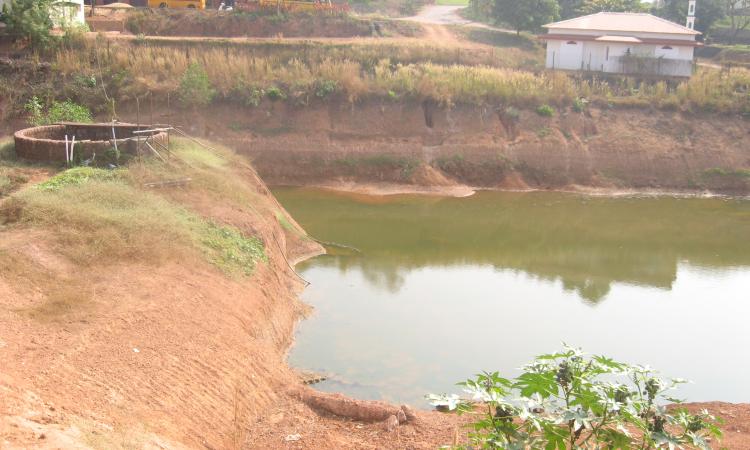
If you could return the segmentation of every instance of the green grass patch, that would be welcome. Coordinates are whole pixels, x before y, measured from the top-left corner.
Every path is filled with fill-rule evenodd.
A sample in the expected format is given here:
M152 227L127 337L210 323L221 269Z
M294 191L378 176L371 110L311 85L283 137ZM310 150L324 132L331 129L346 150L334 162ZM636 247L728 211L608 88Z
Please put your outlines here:
M295 228L283 213L279 211L279 212L276 213L276 217L279 222L280 225L286 230L291 232L296 231Z
M226 167L228 163L226 156L211 151L185 139L173 139L171 145L170 150L177 156L189 164L201 166L205 168L216 169L221 169Z
M537 136L542 139L550 135L551 131L552 130L548 127L542 127L536 131Z
M703 172L705 176L722 177L733 177L737 178L750 179L750 169L734 169L718 168L709 168Z
M74 168L61 173L39 186L21 191L12 198L21 209L21 222L31 226L42 226L54 230L62 253L83 267L93 264L133 260L156 263L167 260L184 260L197 253L227 274L239 272L248 275L252 273L258 261L266 261L263 243L257 238L243 235L241 231L233 227L212 222L157 194L138 189L125 174L127 170L111 171L89 168Z
M62 172L37 186L38 189L46 191L56 191L69 186L81 185L91 181L112 181L121 178L124 173L120 170L110 170L88 167L77 167Z
M198 231L201 237L201 241L209 250L209 258L213 264L225 271L230 273L237 270L242 270L247 276L252 274L258 261L266 262L267 258L263 243L258 238L245 236L236 228L209 222L203 222Z
M519 34L511 33L488 29L472 28L465 31L466 37L470 40L481 43L498 47L509 48L520 48L530 50L541 50L541 46L537 42L532 35L524 33ZM541 52L540 57L541 60Z

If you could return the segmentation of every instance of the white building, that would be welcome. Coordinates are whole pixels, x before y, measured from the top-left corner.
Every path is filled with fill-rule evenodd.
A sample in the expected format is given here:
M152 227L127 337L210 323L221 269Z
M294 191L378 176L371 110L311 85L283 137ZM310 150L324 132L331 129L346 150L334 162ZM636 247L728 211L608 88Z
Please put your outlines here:
M553 69L643 75L689 77L693 71L694 48L703 45L695 39L700 33L692 29L649 14L639 13L608 13L604 12L545 25L548 33L539 37L547 42L546 68Z
M54 0L50 6L50 17L55 27L72 27L85 25L84 2L83 0Z
M55 27L62 27L60 28L79 26L85 25L84 0L54 0L50 6L50 17ZM3 5L7 5L7 8L10 8L11 0L0 0L0 11L2 11Z

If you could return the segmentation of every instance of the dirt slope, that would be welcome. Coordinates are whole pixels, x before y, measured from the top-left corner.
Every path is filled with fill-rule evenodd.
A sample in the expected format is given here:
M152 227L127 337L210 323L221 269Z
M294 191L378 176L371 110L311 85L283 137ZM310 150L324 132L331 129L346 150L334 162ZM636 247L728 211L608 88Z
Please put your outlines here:
M204 186L161 192L165 197L217 222L230 224L264 241L269 262L258 265L252 277L228 276L198 256L165 257L157 261L117 260L90 266L71 261L56 229L21 222L0 228L0 376L0 448L26 448L32 444L68 447L67 440L96 448L156 446L160 445L223 448L241 445L248 419L284 396L285 387L298 381L283 360L294 326L304 309L294 295L302 284L284 260L319 251L287 217L291 232L280 226L276 216L284 213L255 174L245 166L232 171L257 196L254 205L221 204Z
M278 103L268 103L252 109L218 106L199 118L172 119L192 123L195 130L217 138L251 157L262 178L270 184L293 185L315 185L374 192L419 191L430 190L465 195L467 188L544 189L564 189L604 191L716 192L743 195L750 193L750 121L736 116L681 114L676 112L592 109L584 113L568 110L556 111L553 117L542 117L532 110L518 110L516 116L503 115L504 107L456 106L449 108L419 103L399 103L372 100L353 104L346 102L300 108Z

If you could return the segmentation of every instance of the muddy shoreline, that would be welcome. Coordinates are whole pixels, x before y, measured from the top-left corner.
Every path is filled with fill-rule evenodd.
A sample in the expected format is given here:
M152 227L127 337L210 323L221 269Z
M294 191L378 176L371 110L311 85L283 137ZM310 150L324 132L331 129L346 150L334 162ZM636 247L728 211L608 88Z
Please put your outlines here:
M474 195L479 192L487 191L527 193L552 192L598 197L623 198L627 197L640 198L664 197L681 198L722 198L729 199L750 200L750 196L743 194L736 195L706 191L691 191L687 190L679 191L648 189L628 189L598 188L582 186L551 189L528 188L524 189L474 187L461 185L449 187L431 186L417 186L406 184L389 184L342 182L340 183L312 184L299 185L295 184L283 184L269 185L270 189L279 188L304 188L324 190L333 192L380 197L404 195L420 195L442 197L464 198Z

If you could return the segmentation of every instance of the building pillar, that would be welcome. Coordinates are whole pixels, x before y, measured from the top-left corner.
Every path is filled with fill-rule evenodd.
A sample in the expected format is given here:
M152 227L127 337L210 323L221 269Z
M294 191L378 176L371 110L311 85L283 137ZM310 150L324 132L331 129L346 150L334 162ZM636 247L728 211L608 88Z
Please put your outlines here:
M686 27L692 29L696 28L695 27L696 2L696 0L689 0Z

